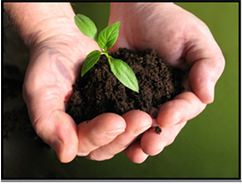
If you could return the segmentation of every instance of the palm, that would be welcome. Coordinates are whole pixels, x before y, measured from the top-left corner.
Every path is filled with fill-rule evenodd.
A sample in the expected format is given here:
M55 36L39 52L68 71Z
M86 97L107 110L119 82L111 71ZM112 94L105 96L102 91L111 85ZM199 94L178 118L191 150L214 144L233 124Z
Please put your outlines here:
M150 4L146 3L143 5L126 6L121 15L119 15L116 10L114 15L111 14L109 24L111 24L117 21L121 21L120 32L119 38L116 43L112 49L115 50L119 47L127 47L133 50L143 50L149 48L155 48L166 61L170 64L174 66L181 66L185 61L183 60L186 49L185 46L189 46L187 41L193 41L188 39L190 35L195 34L199 35L206 29L201 21L194 16L188 12L176 6L169 9L165 12L162 3L158 4L154 3ZM168 5L172 7L172 4ZM201 28L203 30L198 30Z
M90 39L83 40L77 43L76 40L80 40L83 36L78 29L73 29L69 31L65 30L70 35L66 35L65 33L51 37L42 41L33 48L31 53L33 53L31 56L29 65L26 73L24 85L24 97L28 107L31 120L36 131L43 140L52 146L56 150L58 154L62 153L61 147L55 142L62 142L70 149L75 149L72 154L76 154L78 139L77 128L71 117L65 113L65 109L66 103L72 92L72 86L75 81L79 71L80 66L87 54L91 51L98 48L97 44ZM71 153L64 153L65 155L58 155L61 160L67 160L76 155L67 155Z

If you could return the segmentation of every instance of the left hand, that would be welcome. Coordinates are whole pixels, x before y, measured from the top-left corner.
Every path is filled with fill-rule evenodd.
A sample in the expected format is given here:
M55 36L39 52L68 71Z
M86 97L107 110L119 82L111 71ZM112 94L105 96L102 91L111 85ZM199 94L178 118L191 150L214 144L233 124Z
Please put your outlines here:
M163 132L159 135L154 133L154 130L148 130L142 136L140 141L136 141L126 149L126 155L134 162L141 163L148 157L144 155L155 155L159 153L168 145L172 143L180 131L185 125L187 121L195 117L203 111L208 103L213 102L214 96L214 87L224 68L225 63L223 55L219 47L208 28L203 22L192 14L172 3L111 3L109 25L121 20L119 36L117 41L114 46L110 49L111 53L121 47L125 47L132 50L144 50L148 48L155 48L163 59L172 66L180 68L189 71L188 76L184 81L185 91L178 95L172 100L165 103L161 106L155 123L159 124Z

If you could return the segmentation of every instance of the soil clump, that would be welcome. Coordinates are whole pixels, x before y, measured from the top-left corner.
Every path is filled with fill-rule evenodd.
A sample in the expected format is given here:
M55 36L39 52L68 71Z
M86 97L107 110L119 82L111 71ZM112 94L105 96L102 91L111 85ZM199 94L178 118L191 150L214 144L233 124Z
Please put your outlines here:
M159 57L155 49L148 49L142 52L134 52L125 48L120 48L119 51L111 53L112 57L125 61L133 70L137 78L139 85L139 93L134 92L123 85L114 75L111 71L106 57L102 55L99 60L83 77L79 76L73 86L73 93L69 100L66 112L71 115L77 124L87 120L90 120L103 113L108 112L116 113L121 115L128 111L135 109L138 109L149 113L152 107L158 108L158 106L174 98L177 94L181 93L184 89L182 85L183 71L179 69L170 66L160 57Z

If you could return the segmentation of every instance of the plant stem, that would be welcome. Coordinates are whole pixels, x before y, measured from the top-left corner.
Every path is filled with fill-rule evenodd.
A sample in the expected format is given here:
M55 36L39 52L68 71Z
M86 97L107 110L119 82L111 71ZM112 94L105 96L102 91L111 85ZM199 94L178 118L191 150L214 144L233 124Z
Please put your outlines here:
M106 56L111 67L111 56L109 56L107 52L104 52L104 53Z

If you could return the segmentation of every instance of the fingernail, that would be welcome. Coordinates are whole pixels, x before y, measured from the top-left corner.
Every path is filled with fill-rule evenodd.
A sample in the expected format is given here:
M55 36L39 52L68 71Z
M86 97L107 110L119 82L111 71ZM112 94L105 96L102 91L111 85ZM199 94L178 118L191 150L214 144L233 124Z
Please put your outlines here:
M208 103L212 103L214 100L214 86L215 88L214 83L210 82L209 85L208 90L209 88L209 94L210 100L209 98Z
M172 126L177 124L182 120L179 118L177 119L175 120L177 121L170 122L166 122L166 123L161 125L163 128Z
M149 125L148 127L144 127L140 128L134 130L133 134L136 136L142 133L151 127Z
M175 121L174 122L172 125L175 125L179 123L181 119L180 118Z
M116 130L115 130L104 132L104 134L110 137L114 137L120 134L126 130L124 129L118 129Z

